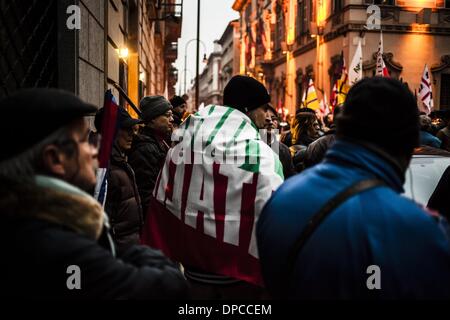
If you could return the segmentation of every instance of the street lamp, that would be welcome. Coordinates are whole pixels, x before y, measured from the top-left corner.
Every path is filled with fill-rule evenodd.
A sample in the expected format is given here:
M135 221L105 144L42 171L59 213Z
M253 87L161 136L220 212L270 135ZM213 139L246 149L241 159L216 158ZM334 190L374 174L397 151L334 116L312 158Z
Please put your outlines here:
M178 93L179 96L182 96L183 92L182 93L183 87L183 83L181 82L181 78L186 71L189 73L191 79L195 78L194 77L194 74L192 70L188 69L186 69L179 73L179 78L180 80L178 84L179 84ZM185 91L184 93L186 93Z
M186 80L187 62L187 49L189 44L194 41L197 41L197 39L193 38L195 39L191 39L186 43L185 47L184 60L184 87L184 93L186 93ZM205 52L203 58L203 63L205 63L207 62L206 51L206 46L203 41L199 40L200 43L202 43L204 51Z

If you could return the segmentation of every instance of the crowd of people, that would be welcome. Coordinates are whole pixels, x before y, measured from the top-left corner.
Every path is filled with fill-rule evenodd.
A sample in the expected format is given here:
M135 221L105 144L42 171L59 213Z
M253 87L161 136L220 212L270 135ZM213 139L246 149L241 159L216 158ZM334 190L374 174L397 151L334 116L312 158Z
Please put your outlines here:
M1 100L3 151L0 160L0 210L3 215L4 231L1 236L5 262L0 266L3 276L3 295L43 298L166 299L264 299L270 298L305 299L450 299L450 230L447 224L450 168L446 172L426 209L401 195L406 172L415 149L425 145L441 155L450 152L450 112L419 113L414 95L399 81L382 77L366 78L353 85L344 104L336 106L332 113L322 118L313 109L301 108L283 127L267 90L257 79L239 75L232 78L223 91L223 106L210 106L190 115L183 97L146 96L139 103L140 119L133 119L124 108L118 107L117 126L107 172L107 190L104 206L92 197L97 175L98 140L94 139L86 117L93 116L96 132L101 134L106 108L98 108L65 91L54 89L25 89ZM10 135L17 130L13 119L21 117L25 121L22 135ZM200 152L201 162L174 161L178 157L196 156ZM234 155L234 161L223 163L216 159L221 153ZM381 274L371 283L369 271L374 265ZM79 270L79 278L70 278L73 265ZM195 149L199 139L201 148Z

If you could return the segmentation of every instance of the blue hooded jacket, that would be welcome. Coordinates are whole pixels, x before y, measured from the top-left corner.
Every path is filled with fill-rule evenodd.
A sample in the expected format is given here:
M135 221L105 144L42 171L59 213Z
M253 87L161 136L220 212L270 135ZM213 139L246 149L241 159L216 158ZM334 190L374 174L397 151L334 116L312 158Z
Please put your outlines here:
M282 297L306 299L411 298L450 298L450 244L434 219L415 203L401 195L403 178L386 159L365 147L339 139L327 153L324 162L289 179L276 191L266 205L258 221L257 230L258 247L264 280L269 292L275 297ZM286 258L291 247L311 217L337 194L357 182L368 178L380 178L387 185L366 190L348 199L330 214L314 232L297 257L295 269L290 279L286 279ZM371 265L378 265L381 289L368 289L367 283L374 283Z

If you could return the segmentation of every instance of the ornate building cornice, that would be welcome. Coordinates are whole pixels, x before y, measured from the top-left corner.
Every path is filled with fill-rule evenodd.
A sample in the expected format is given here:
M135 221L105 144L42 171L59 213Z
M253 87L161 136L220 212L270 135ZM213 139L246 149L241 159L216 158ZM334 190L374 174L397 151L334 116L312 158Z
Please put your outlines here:
M432 65L430 69L432 73L439 72L447 68L450 68L450 55L445 55L441 57L441 62L437 64Z
M400 73L403 69L403 67L399 62L395 61L393 57L393 53L389 52L385 53L383 53L383 59L389 69L394 70ZM376 66L377 52L376 52L372 54L372 60L370 61L364 61L363 64L363 70L370 70L375 68Z

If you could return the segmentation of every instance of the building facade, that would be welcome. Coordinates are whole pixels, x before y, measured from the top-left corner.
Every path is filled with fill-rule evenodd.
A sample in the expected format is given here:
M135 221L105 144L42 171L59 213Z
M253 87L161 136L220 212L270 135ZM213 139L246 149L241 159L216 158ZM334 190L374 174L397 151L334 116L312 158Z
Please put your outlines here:
M0 4L0 57L1 61L0 76L0 96L7 95L20 88L29 87L55 87L65 89L75 93L83 99L100 107L103 103L105 90L111 89L120 104L134 113L127 103L127 98L136 106L142 96L159 94L168 97L173 96L177 73L172 64L177 58L177 41L181 34L182 12L182 0L48 0L45 5L35 1L26 0L7 2Z
M213 52L209 55L207 63L202 72L199 76L199 105L221 104L222 97L220 85L220 76L222 53L222 49L220 44L218 40L214 40L214 45Z
M307 79L313 78L320 99L325 94L330 97L340 59L341 52L348 66L356 50L359 38L362 39L363 65L363 76L374 76L376 64L375 57L382 30L384 46L383 56L391 77L397 78L407 83L412 91L418 90L425 63L430 67L435 109L450 109L450 0L425 1L409 0L236 0L233 5L233 9L240 12L241 44L241 73L252 75L265 83L271 93L274 106L287 108L292 114L299 107ZM377 5L380 15L379 24L375 23L373 4Z
M219 72L220 86L220 90L221 92L233 75L239 74L240 40L240 31L239 20L234 20L230 21L224 32L218 42L221 46L222 50L221 59L221 67Z
M214 47L213 51L208 58L207 63L199 77L199 106L203 105L216 104L222 105L223 101L223 89L233 75L239 74L240 36L240 26L238 20L231 20L228 24L220 39L214 41ZM193 105L195 98L195 87L192 87L188 92L189 99L188 100L189 110L195 109ZM193 83L195 86L195 78Z

